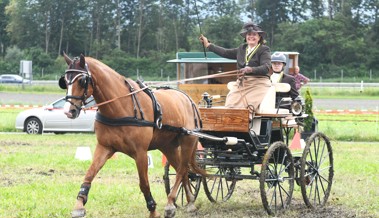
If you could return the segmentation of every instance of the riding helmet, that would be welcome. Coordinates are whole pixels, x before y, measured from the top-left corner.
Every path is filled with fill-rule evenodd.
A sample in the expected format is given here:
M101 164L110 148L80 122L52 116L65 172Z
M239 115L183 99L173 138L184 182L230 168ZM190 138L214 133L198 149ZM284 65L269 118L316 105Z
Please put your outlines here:
M279 52L275 52L275 53L271 55L271 62L280 62L284 64L285 66L286 64L286 60L287 60L285 55L284 54Z

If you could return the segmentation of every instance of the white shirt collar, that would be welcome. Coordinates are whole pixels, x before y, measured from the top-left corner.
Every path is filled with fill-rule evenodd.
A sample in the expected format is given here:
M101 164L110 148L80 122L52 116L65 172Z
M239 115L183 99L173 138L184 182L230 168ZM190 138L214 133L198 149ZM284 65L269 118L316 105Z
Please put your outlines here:
M255 46L251 48L248 44L247 48L248 50L248 54L249 54L254 50L256 46Z

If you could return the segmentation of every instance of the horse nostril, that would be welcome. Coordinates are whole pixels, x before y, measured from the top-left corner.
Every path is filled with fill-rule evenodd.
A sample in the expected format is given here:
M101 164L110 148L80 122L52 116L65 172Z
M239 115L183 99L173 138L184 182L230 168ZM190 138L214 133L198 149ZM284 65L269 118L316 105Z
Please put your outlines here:
M77 110L73 109L69 111L71 112L69 113L71 113L73 118L76 118L77 116Z

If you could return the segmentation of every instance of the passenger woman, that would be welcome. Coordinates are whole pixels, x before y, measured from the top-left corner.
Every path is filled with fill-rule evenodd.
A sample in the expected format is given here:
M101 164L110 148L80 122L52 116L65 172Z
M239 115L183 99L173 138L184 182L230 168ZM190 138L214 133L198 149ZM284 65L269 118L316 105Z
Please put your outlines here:
M275 52L271 57L271 61L273 73L272 72L271 79L272 83L287 83L291 86L289 92L281 93L283 92L277 92L276 95L276 107L278 107L280 102L282 98L289 97L294 101L299 95L299 94L296 87L295 78L292 76L288 74L284 73L284 71L286 64L287 59L285 55L284 54L279 52ZM286 105L288 106L282 108L290 108L290 105Z

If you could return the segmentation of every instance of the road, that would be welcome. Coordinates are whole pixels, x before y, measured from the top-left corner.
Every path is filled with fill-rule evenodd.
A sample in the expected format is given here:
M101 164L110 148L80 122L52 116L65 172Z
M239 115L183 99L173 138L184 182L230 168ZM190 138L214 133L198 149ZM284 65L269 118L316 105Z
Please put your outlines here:
M376 112L379 108L379 98L378 96L378 100L357 99L314 99L313 105L314 109L323 110L335 110L333 109L340 110L376 110Z
M45 105L50 103L60 98L65 96L65 92L63 91L62 90L62 94L46 94L42 93L34 94L28 94L12 93L0 92L0 104L4 105L5 104L10 104L12 105L17 104L21 104L26 105L24 104L33 105Z
M355 99L314 99L314 109L323 110L335 109L338 110L378 110L379 106L379 96L377 100ZM40 105L45 105L50 103L56 100L65 95L65 94L62 90L62 94L28 94L10 93L0 92L0 104L4 105L5 104L17 104Z

